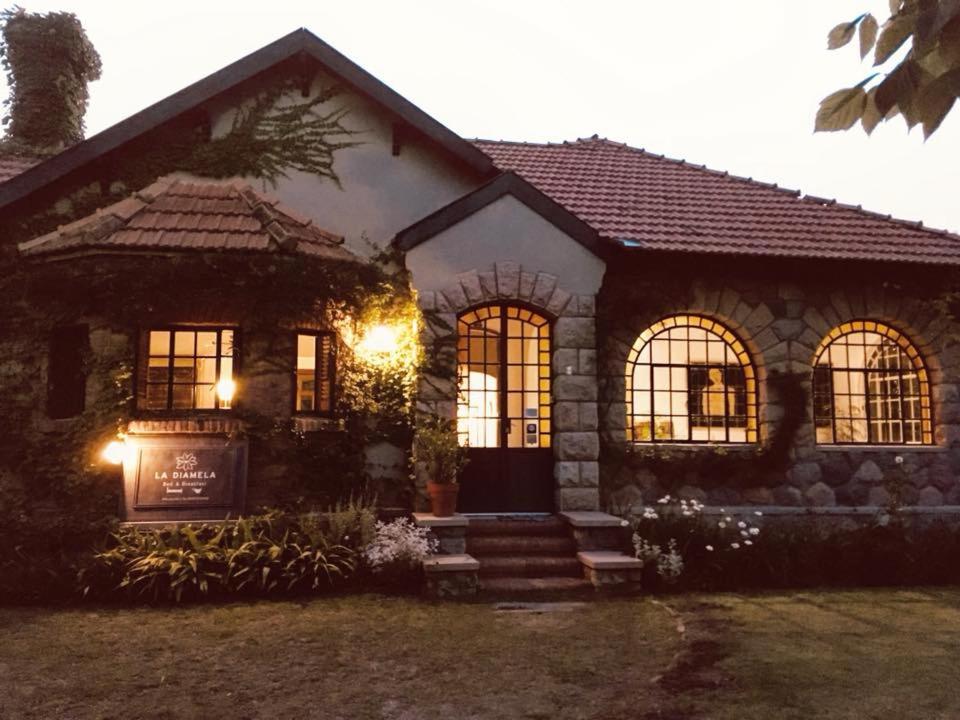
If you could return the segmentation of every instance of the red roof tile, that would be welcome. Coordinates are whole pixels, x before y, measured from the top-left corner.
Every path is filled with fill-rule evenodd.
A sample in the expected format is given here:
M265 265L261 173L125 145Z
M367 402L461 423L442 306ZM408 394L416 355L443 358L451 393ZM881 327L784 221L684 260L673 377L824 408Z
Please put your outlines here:
M342 238L314 226L311 221L283 208L274 200L265 198L240 179L224 181L168 176L127 198L44 236L19 244L20 253L28 256L55 254L95 249L120 252L141 250L162 251L194 250L217 251L287 251L332 260L362 262L359 258L342 247Z
M41 158L31 157L20 155L1 154L0 157L0 184L20 174L40 162Z
M603 234L630 247L658 250L793 257L877 260L960 265L960 236L819 198L677 160L595 137L571 142L548 144L479 140L473 142L493 159L499 169L516 172Z

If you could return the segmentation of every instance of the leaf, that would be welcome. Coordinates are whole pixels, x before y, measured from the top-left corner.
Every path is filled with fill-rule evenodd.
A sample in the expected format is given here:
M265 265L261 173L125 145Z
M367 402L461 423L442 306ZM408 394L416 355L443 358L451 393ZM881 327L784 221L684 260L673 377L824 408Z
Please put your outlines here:
M872 88L867 93L864 109L861 119L862 127L869 136L884 117L877 108L875 98L876 88Z
M907 121L908 127L912 127L920 121L913 109L914 100L920 88L927 84L933 78L919 64L912 60L906 60L895 68L878 86L875 98L878 111L885 116L894 105L898 106L901 113Z
M828 49L836 49L842 47L850 42L856 30L857 24L857 20L840 24L831 29L828 35Z
M877 21L872 14L867 13L863 17L859 25L859 39L861 60L867 57L870 51L875 45L879 28Z
M889 7L891 15L895 15L899 12L902 0L889 0Z
M951 66L955 66L960 65L960 16L954 18L944 26L940 33L938 49L939 55L943 61Z
M822 100L815 121L815 132L845 130L850 128L863 114L866 102L866 91L861 87L843 89L833 93Z
M925 85L917 95L914 104L913 110L919 122L923 125L924 137L929 138L939 127L946 116L950 111L960 93L960 67L938 77Z
M915 17L912 13L904 15L897 15L889 19L884 25L876 44L874 65L881 65L893 55L913 33Z

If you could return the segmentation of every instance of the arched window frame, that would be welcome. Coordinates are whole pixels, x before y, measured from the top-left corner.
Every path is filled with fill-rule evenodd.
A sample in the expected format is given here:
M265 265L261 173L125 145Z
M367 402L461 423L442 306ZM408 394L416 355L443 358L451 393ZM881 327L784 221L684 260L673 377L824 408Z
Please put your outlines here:
M754 444L758 443L757 402L757 373L750 354L738 336L720 322L701 315L691 314L679 314L666 317L652 324L637 337L628 355L625 374L626 390L626 440L635 444ZM710 368L712 362L653 363L652 359L641 363L640 359L645 348L660 335L679 328L698 329L721 340L724 346L724 375L733 364L726 361L730 350L742 371L743 387L742 394L743 414L730 413L729 390L723 390L725 410L723 417L722 437L717 436L721 434L710 429L706 438L693 438L694 424L688 419L694 416L689 407L690 385L690 368ZM654 386L654 367L668 367L672 383L666 392L686 393L688 397L686 415L671 413L669 417L670 426L669 433L661 431L657 418L666 416L656 413L655 392L665 392ZM644 414L634 407L635 388L634 383L639 367L650 371L649 388L636 387L636 391L650 392L650 415ZM687 387L674 392L672 386L673 371L686 368ZM673 419L687 417L687 437L677 437L673 425ZM732 439L730 435L738 435L741 427L744 437ZM688 358L690 339L686 341ZM737 420L738 425L731 425L731 419ZM711 423L717 416L708 416ZM648 429L642 431L645 422Z
M821 445L880 445L913 446L933 444L933 424L929 374L924 358L907 335L888 324L879 321L862 319L845 322L833 328L821 341L814 355L812 366L813 410L816 442ZM856 333L874 333L890 340L900 349L912 367L895 369L899 375L898 394L899 418L883 418L879 421L871 417L871 399L868 393L870 368L836 367L831 365L821 366L821 360L830 347L839 340ZM864 374L866 418L854 417L839 419L849 421L866 419L867 437L864 441L848 438L837 440L838 433L837 396L834 386L836 372ZM900 440L879 439L874 437L874 422L893 422L900 421ZM918 388L916 395L904 393L904 369L916 374ZM919 418L905 418L903 403L914 399L919 403ZM907 432L906 421L916 421L919 428L918 434ZM823 377L822 369L830 370L829 380ZM908 434L919 439L907 440Z

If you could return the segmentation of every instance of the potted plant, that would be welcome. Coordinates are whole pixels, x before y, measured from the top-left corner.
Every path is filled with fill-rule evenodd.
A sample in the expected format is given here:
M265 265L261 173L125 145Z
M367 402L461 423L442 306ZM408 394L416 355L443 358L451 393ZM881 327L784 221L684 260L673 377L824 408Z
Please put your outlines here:
M459 489L458 482L458 474L467 463L466 448L460 446L457 433L453 422L437 418L423 423L417 430L416 445L417 461L423 464L428 473L427 489L431 499L432 512L435 516L446 517L455 514Z

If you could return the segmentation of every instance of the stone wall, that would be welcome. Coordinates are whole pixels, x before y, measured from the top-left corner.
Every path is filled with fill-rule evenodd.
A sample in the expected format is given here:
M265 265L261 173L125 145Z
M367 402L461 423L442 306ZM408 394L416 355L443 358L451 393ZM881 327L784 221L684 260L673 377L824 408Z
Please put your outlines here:
M904 266L789 262L778 260L712 260L708 263L692 258L622 266L609 275L599 302L603 341L601 350L600 385L603 500L614 510L650 503L667 492L695 498L712 505L769 505L807 507L882 505L888 502L892 483L901 483L904 502L922 506L960 505L960 394L960 355L955 339L959 328L948 320L941 297L950 277L935 268L912 270ZM735 333L748 349L757 370L759 445L755 447L656 443L631 445L626 442L625 372L628 353L639 333L662 317L679 313L699 314L718 321ZM922 354L930 374L935 444L928 446L882 446L818 445L815 441L811 402L812 361L820 341L835 325L860 318L881 321L904 333ZM779 464L758 461L784 419L785 406L770 378L794 373L806 396L800 424L785 461Z
M417 299L425 315L422 340L433 369L421 376L418 397L418 411L452 419L456 418L456 335L458 315L475 306L498 301L518 301L539 309L555 319L552 328L552 445L554 452L554 469L557 486L556 505L558 510L594 510L599 504L599 450L595 296L569 293L556 276L512 262L497 262L487 268L474 269L458 274L442 291L421 291ZM418 485L422 488L427 480L424 468L418 467Z

